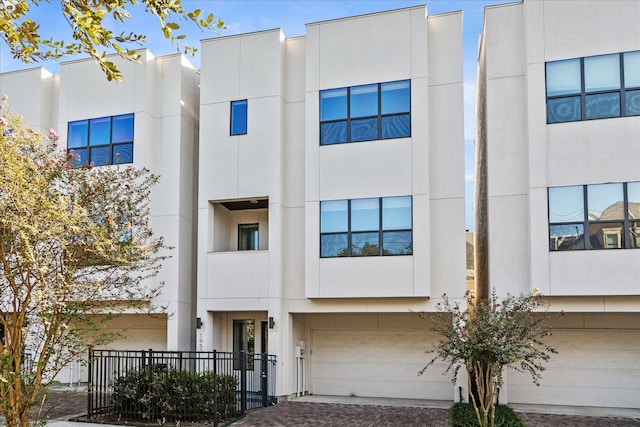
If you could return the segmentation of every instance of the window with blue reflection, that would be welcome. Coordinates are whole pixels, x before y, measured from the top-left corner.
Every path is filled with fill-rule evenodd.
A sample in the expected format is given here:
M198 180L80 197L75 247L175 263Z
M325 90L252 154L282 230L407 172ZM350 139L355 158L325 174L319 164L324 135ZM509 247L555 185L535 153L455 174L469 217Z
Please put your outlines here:
M622 183L611 183L605 184L591 185L587 186L587 194L588 216L589 220L601 220L624 219L624 204L623 187Z
M611 118L640 115L640 51L632 51L550 62L546 63L547 123L551 124L575 121Z
M400 81L381 83L381 113L384 115L389 114L408 113L411 111L410 102L410 84L409 80Z
M118 144L113 146L113 164L124 164L133 162L133 143L125 143L123 144Z
M412 229L412 198L409 196L399 196L397 197L388 197L382 199L383 225L383 230L393 230Z
M361 233L351 233L351 256L376 256L380 255L379 250L379 232L371 232Z
M338 120L347 118L347 88L334 89L324 90L320 92L320 113L321 121Z
M355 142L368 141L378 139L378 125L379 121L377 117L374 118L351 120L351 142Z
M380 226L379 206L380 198L371 198L369 199L355 199L351 201L351 231L362 231L379 230Z
M321 219L320 234L320 257L358 256L412 255L412 196L399 196L394 197L325 201L320 202L320 215Z
M575 121L578 121L582 119L581 106L581 97L578 96L571 97L553 98L547 100L547 124Z
M320 203L321 223L321 233L344 232L348 231L348 200L334 200L332 201L323 201Z
M134 138L134 114L124 114L126 115L114 116L112 119L112 135L111 139L112 143L132 142Z
M412 231L383 231L383 255L408 255L412 254Z
M620 54L611 54L584 58L584 68L585 92L591 92L620 89Z
M549 215L549 223L577 222L581 222L585 220L584 199L584 191L583 186L570 186L566 187L556 187L548 189Z
M242 135L247 133L247 100L240 100L236 101L231 101L231 113L230 122L231 122L230 129L231 127L230 134L233 135Z
M378 84L372 84L370 85L366 85L351 87L350 90L350 118L373 116L378 116Z
M640 51L635 51L631 52L626 52L623 54L624 64L624 83L626 88L640 88Z
M339 234L324 234L320 236L320 245L321 243L320 256L323 257L344 257L349 256L348 233L341 233Z
M94 146L99 145L109 145L111 141L111 117L105 117L101 118L97 118L89 120L89 125L90 145Z
M79 147L86 147L88 144L88 120L81 120L79 121L69 122L68 127L67 149Z
M546 86L547 96L554 96L581 93L581 77L580 58L550 62L546 63Z
M586 95L586 119L596 119L618 117L620 116L620 92L613 92L611 93L603 93L590 95Z
M74 165L77 167L89 164L96 166L129 163L133 162L133 136L134 114L129 114L114 116L68 122L68 140L67 147L68 151L74 150Z
M385 139L411 137L410 79L401 81L371 84L342 88L324 90L320 91L320 145L328 145Z
M104 146L94 147L90 150L90 156L89 161L95 166L102 166L111 164L111 147L108 145Z
M627 91L625 94L625 100L626 116L633 116L640 115L640 90L636 90L634 91Z

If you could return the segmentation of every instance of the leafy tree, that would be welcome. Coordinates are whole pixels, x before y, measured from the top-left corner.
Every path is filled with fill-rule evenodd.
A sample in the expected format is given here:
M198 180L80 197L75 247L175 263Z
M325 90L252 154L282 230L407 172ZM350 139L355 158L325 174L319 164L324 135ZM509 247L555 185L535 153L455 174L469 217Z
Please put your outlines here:
M149 225L149 193L159 178L148 171L118 165L95 168L88 166L74 168L75 155L56 148L58 135L51 129L48 138L31 128L9 110L5 95L1 104L5 112L0 121L0 331L0 409L8 427L29 425L29 409L46 394L46 384L67 364L86 352L87 346L103 345L117 338L118 334L104 332L99 326L122 310L136 308L140 310L151 308L150 301L159 293L159 287L150 285L164 258L160 252L166 249L162 239L154 236Z
M543 342L543 338L551 334L545 323L550 316L537 289L529 295L511 296L499 300L494 290L488 299L481 299L476 303L470 292L467 292L467 305L463 309L458 302L449 300L448 296L443 294L443 302L437 304L438 312L447 314L431 325L431 329L441 335L444 339L438 343L432 351L435 355L420 372L420 375L439 358L449 363L446 373L452 371L454 385L462 365L466 369L470 391L474 384L478 394L470 393L479 427L493 426L495 421L495 408L494 403L498 389L503 385L503 372L506 367L511 367L521 372L529 373L535 385L539 385L541 373L546 368L542 365L549 360L551 353L557 353L555 349Z
M131 17L130 12L139 2L143 4L147 12L155 16L165 37L173 43L187 38L184 34L175 35L174 31L180 30L179 20L190 21L201 30L216 30L224 27L224 23L219 19L215 21L213 13L205 17L200 9L190 11L183 8L179 0L59 0L61 11L72 32L73 42L66 42L62 39L44 38L39 33L40 25L31 19L29 13L33 7L38 7L43 0L4 0L0 5L0 35L9 46L14 57L26 63L32 63L43 60L61 58L65 56L84 53L95 59L109 80L122 80L122 74L113 62L106 59L106 50L113 50L124 59L136 61L140 57L131 46L143 46L146 42L146 35L126 31L115 33L105 25L111 22L123 24ZM178 50L186 54L194 55L197 49L191 46L182 46L178 45Z

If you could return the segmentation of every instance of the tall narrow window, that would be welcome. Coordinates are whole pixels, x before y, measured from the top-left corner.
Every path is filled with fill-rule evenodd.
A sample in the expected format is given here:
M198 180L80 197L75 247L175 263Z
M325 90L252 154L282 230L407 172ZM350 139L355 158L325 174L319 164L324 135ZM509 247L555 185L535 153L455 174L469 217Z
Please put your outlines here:
M242 367L242 361L239 354L243 351L246 355L247 365L247 370L253 370L253 366L255 349L255 320L251 319L247 320L233 320L233 342L234 362L234 369L239 371Z
M240 100L236 101L231 101L231 106L230 135L240 135L247 134L247 100Z
M259 238L259 224L238 224L238 250L242 251L251 250L258 250L259 246L258 238Z

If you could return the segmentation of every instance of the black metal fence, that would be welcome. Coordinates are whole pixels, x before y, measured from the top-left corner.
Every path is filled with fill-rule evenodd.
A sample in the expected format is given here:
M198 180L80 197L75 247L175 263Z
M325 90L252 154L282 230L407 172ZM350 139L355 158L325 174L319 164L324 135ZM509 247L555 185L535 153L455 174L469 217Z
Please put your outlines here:
M275 404L276 357L272 355L224 352L144 351L89 350L88 379L89 386L87 414L90 420L97 419L141 420L150 422L189 421L212 422L216 427L219 422L244 415L247 410Z

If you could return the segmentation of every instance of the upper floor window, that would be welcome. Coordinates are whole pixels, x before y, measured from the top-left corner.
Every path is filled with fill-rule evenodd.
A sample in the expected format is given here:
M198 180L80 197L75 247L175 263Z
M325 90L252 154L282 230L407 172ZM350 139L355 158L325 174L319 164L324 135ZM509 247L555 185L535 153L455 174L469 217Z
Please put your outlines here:
M133 163L134 114L129 114L68 122L67 151L73 151L76 156L76 164L79 166L87 164L98 166L129 163Z
M640 51L627 52L555 61L546 63L547 124L585 120L640 115Z
M640 248L640 182L627 182L548 188L549 213L549 238L551 251L594 249Z
M395 197L321 201L320 206L320 257L327 257L367 256L390 255L412 255L412 196L400 196Z
M231 101L230 127L230 135L240 135L247 134L247 100L240 100L236 101Z
M320 92L320 145L326 145L373 140L409 137L411 133L411 123L410 80L398 81L324 90Z
M259 224L255 223L256 224L238 224L238 251L255 250L259 249L258 239L259 241Z

